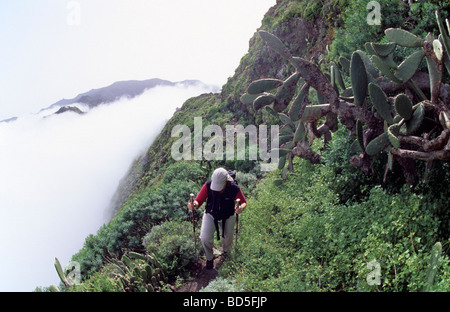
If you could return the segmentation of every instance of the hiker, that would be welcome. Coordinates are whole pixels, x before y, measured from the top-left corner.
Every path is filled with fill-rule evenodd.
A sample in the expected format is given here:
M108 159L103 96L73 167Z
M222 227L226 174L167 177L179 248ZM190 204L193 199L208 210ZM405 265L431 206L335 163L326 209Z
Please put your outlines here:
M223 168L218 168L213 173L211 179L205 183L193 202L187 205L190 210L197 209L206 201L206 207L203 216L200 237L206 256L206 269L212 269L214 257L213 254L214 232L217 231L217 238L220 239L219 232L222 234L222 244L224 255L231 249L233 238L233 230L236 220L236 214L240 214L245 208L247 204L244 196L240 188L227 171ZM235 208L235 200L240 199L240 206Z

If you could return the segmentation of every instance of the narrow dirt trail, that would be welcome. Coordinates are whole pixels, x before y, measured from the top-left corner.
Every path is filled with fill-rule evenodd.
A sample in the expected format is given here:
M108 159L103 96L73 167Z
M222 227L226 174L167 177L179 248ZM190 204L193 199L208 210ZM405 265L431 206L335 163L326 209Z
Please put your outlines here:
M218 274L218 270L224 261L222 255L214 257L214 269L205 269L206 262L206 258L199 259L197 265L197 269L192 273L193 279L184 284L176 289L175 288L175 292L197 292L201 289L207 286L210 282L212 280L216 278Z

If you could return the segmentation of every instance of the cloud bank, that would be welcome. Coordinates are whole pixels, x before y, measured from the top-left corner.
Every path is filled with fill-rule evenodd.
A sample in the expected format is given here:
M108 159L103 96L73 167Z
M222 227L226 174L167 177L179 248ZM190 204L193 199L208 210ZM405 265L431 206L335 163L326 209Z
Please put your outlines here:
M64 267L82 246L88 234L94 234L106 222L109 215L107 208L120 180L125 174L134 159L148 147L174 112L187 98L212 91L204 86L186 86L180 85L176 87L156 87L133 99L122 99L111 104L99 106L82 115L70 112L54 115L57 109L23 117L9 123L0 123L0 245L3 251L0 260L0 291L32 291L37 286L59 285L59 279L53 265L56 256ZM80 110L86 111L87 107L79 105Z

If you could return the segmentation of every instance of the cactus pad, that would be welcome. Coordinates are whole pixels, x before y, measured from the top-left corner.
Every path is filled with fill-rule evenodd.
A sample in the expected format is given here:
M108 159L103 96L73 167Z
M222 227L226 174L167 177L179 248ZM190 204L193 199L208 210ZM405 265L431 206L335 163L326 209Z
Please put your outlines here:
M402 94L397 95L394 101L394 105L397 112L400 116L406 120L412 119L411 118L413 113L412 108L412 103L408 96L402 93Z
M393 123L393 119L391 113L391 106L388 101L388 99L384 92L382 90L378 85L374 83L370 83L369 86L369 94L372 101L372 103L376 109L378 113L388 124L392 124Z
M411 79L417 70L424 56L424 50L420 49L409 56L401 63L395 73L395 76L399 79L404 82L406 82Z
M337 66L333 65L332 64L331 70L332 74L331 76L332 80L336 86L338 86L343 90L345 89L345 85L341 74Z
M267 105L269 105L273 103L275 98L275 96L271 94L267 93L261 95L254 100L253 105L254 109L257 110L258 110Z
M349 73L350 71L350 61L346 58L341 56L340 58L339 56L339 64L340 64L342 69L346 72Z
M388 54L392 53L396 46L396 44L394 43L381 44L379 43L371 43L371 46L375 52L377 54L384 57L390 55Z
M298 120L300 111L302 107L302 105L306 95L306 91L308 87L307 84L304 84L299 93L292 102L291 106L288 113L289 117L294 121Z
M351 81L356 105L361 106L363 105L367 92L367 75L365 66L363 61L361 57L358 52L353 52L351 60L350 71Z
M274 35L268 32L261 30L258 32L261 38L266 42L269 47L278 53L285 58L290 58L291 56L290 52L288 50L280 39Z
M391 72L391 66L386 62L382 59L376 55L375 54L372 58L372 61L376 67L380 70L383 75L387 77L393 82L396 84L400 84L404 83Z
M244 93L240 98L241 103L246 104L244 105L249 105L253 104L254 100L259 96L262 94L252 94Z
M387 130L388 137L390 142L394 148L399 148L400 146L400 142L397 136L398 136L400 128L401 127L397 124L393 124L395 125L391 125Z
M380 135L371 141L370 142L366 147L366 153L370 156L374 156L378 154L384 150L387 146L389 143L389 139L388 134L385 132Z
M409 32L399 28L390 28L384 31L389 40L399 45L404 47L417 48L422 46L424 41L413 34Z
M450 39L448 36L441 18L439 11L437 11L435 12L439 30L441 35L441 39L447 53L450 53ZM449 26L448 23L448 19L447 22L447 26ZM450 27L448 27L449 29L450 32Z
M287 125L293 128L294 130L295 128L295 126L291 119L285 114L281 113L279 113L279 117L281 121L282 122Z
M305 128L304 124L301 122L299 122L294 135L294 139L293 142L296 143L299 141L304 140L306 135Z
M414 111L414 112L411 119L407 121L406 122L404 126L405 126L406 130L405 134L409 135L415 132L421 125L424 119L425 113L425 111L423 103L419 103Z
M248 86L247 93L249 94L256 95L254 94L259 94L261 93L270 91L279 87L283 84L283 81L278 79L262 79L254 81Z

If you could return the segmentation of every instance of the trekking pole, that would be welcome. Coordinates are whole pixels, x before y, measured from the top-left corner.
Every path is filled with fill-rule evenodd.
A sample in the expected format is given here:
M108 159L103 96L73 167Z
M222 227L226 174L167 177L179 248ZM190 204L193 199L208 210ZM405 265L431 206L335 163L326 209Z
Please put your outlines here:
M236 240L236 247L237 245L238 239L239 223L239 215L236 211L236 234L235 232ZM236 207L240 207L240 199L236 199Z
M195 250L197 250L196 243L196 232L195 227L196 229L195 222L195 215L193 203L194 203L194 194L191 193L190 196L190 201L192 209L192 218L193 230L193 234L194 244Z

